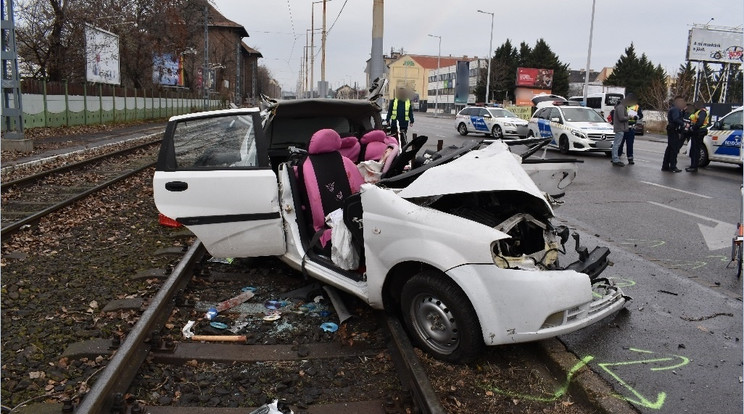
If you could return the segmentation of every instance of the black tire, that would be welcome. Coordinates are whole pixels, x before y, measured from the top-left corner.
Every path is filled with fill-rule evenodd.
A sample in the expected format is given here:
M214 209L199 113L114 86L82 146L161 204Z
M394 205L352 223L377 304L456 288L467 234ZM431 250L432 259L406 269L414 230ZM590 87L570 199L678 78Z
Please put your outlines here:
M612 156L612 151L607 151L605 152L604 153L604 154L607 158L611 158Z
M401 306L403 321L413 342L423 350L438 359L450 362L463 363L471 361L480 354L484 346L481 327L473 307L468 298L458 285L441 273L429 270L416 274L403 286Z
M700 152L700 156L698 164L698 166L702 168L707 167L710 163L709 155L708 154L707 147L703 144L701 144Z
M494 125L491 132L492 137L498 139L502 139L504 138L502 129L501 128L499 125Z
M457 129L459 134L463 136L465 136L469 133L468 132L466 124L462 123L460 123Z
M562 135L559 140L559 149L560 153L565 155L570 153L568 138L564 135Z
M534 137L534 134L532 130L529 130L527 134L527 138L531 138Z

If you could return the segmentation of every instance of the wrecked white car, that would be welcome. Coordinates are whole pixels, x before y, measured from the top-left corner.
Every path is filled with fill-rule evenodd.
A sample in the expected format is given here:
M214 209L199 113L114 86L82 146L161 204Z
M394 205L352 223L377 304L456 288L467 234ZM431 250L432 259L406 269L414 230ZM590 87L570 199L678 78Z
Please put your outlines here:
M357 124L343 119L295 119L295 130L262 117L257 109L236 109L171 117L165 134L153 182L155 202L160 212L187 226L215 257L249 257L273 255L312 277L363 299L372 307L400 314L414 342L438 359L464 362L478 355L483 346L538 340L571 332L607 317L623 307L627 299L610 281L597 277L608 266L608 248L577 248L581 259L569 264L560 263L569 235L568 228L551 225L552 207L507 146L499 141L487 146L475 141L434 153L418 154L426 138L420 136L395 152L391 143L385 154L394 158L374 184L365 182L353 160L341 154L343 135L362 134L378 126L379 115ZM281 103L272 112L275 117L282 115ZM284 115L291 114L291 103Z

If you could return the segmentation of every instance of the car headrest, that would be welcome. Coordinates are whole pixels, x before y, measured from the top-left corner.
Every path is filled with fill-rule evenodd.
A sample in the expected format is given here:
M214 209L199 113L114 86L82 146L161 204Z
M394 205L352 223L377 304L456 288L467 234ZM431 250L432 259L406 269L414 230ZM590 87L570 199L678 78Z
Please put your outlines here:
M384 142L387 136L384 131L380 130L373 130L364 134L360 140L361 144L365 145L371 142Z
M351 148L359 144L359 140L355 137L343 137L345 138L341 138L341 148Z
M313 134L308 145L308 154L320 154L338 151L341 147L341 139L339 134L334 129L322 129Z

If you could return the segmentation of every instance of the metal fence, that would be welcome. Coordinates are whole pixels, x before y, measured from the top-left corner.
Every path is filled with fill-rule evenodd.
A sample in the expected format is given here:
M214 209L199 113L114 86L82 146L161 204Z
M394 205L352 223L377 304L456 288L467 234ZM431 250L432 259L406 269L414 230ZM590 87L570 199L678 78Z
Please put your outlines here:
M188 90L172 89L137 89L98 84L75 84L64 82L48 82L41 80L27 80L21 82L24 128L69 126L111 123L122 123L142 120L167 118L171 116L205 110L216 109L224 106L220 99L208 99L205 106L205 99Z

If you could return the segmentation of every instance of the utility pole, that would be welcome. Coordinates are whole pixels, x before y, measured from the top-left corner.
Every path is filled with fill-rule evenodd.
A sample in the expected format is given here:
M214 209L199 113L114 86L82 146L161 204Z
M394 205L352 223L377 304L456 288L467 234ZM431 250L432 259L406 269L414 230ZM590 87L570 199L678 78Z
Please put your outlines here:
M33 141L25 138L24 134L22 100L20 86L20 80L18 68L15 32L13 0L2 0L1 19L2 23L0 32L2 38L1 55L2 67L2 149L24 152L31 152L33 148Z
M583 94L583 105L587 107L587 99L589 82L591 61L591 56L593 37L593 31L595 15L596 0L592 0L592 7L590 29L588 49L586 70L585 73L584 89Z
M321 98L325 98L327 95L326 72L325 73L326 61L326 38L327 34L326 23L327 0L323 0L323 11L322 34L322 39L321 74L321 86L319 89L319 94Z
M490 100L490 91L491 69L491 63L492 59L491 55L493 52L492 44L493 36L494 12L488 12L481 10L477 10L478 13L487 14L491 14L491 26L489 46L489 50L487 56L488 56L487 75L487 80L485 98L485 104L487 105Z
M204 12L204 60L202 72L203 105L203 109L206 110L208 109L208 95L207 80L209 69L209 54L208 50L209 46L208 33L208 16L209 14L208 3L205 3Z
M369 81L371 82L380 77L381 82L384 74L383 39L384 29L384 0L373 0L373 14L372 39L370 65L370 77ZM371 88L371 84L366 86Z
M303 95L304 97L304 92L306 92L308 88L309 84L309 76L308 78L309 72L308 62L309 56L308 57L309 43L309 39L308 32L306 29L306 43L304 51L304 80Z
M435 101L435 110L434 117L438 117L439 88L440 90L439 84L441 53L441 36L436 35L428 34L429 37L438 38L438 50L437 69L437 73L435 85L436 100Z

